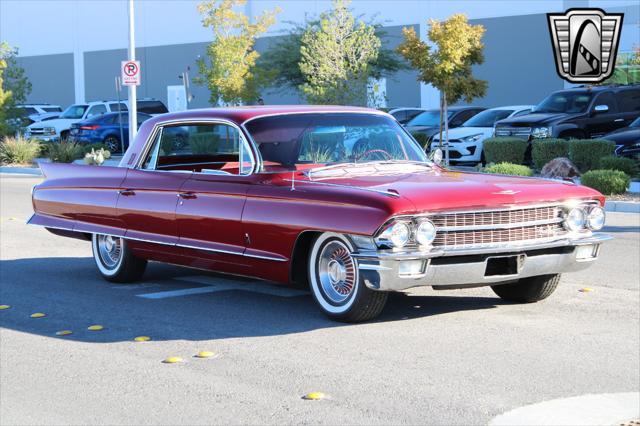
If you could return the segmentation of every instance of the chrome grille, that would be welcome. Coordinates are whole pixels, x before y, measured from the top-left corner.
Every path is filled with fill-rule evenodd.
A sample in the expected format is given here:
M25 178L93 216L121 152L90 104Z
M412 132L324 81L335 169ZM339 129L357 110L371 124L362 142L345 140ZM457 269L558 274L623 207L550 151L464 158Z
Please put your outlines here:
M529 127L497 127L495 130L495 136L513 136L527 138L531 135L532 129Z
M512 210L477 212L469 212L439 215L432 217L431 220L438 229L445 227L469 227L489 225L498 225L531 222L552 221L560 217L561 211L558 206L546 206L533 208Z
M442 232L438 233L433 243L434 246L458 246L494 244L506 243L542 239L547 239L563 235L566 231L561 223L548 224L504 229L457 231Z
M438 247L450 247L487 245L558 238L568 233L563 226L563 209L559 206L540 206L536 207L505 210L449 213L432 215L430 219L438 230L432 246Z

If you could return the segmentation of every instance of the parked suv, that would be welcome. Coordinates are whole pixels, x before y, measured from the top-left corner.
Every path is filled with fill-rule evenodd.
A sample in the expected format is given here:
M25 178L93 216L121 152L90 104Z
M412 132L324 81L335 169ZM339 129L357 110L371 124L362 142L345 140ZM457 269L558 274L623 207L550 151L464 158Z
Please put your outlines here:
M579 87L557 91L551 94L535 107L531 114L505 119L496 123L495 136L514 136L528 139L555 137L570 139L598 138L619 128L626 127L640 115L640 85L628 86L599 86Z
M25 137L37 139L47 142L67 140L72 124L84 120L110 112L117 112L119 108L126 111L126 106L125 102L97 101L80 104L74 104L68 107L58 118L41 122L35 122L27 127L25 133Z

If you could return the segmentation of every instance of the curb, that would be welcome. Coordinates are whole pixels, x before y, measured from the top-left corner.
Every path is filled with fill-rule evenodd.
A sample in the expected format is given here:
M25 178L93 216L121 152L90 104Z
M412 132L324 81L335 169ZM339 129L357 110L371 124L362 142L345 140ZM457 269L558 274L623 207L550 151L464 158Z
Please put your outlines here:
M640 213L640 202L624 201L611 201L607 200L605 204L605 211L612 212L635 213Z
M15 167L3 166L5 167L0 167L0 173L9 174L29 175L36 176L42 176L40 168Z

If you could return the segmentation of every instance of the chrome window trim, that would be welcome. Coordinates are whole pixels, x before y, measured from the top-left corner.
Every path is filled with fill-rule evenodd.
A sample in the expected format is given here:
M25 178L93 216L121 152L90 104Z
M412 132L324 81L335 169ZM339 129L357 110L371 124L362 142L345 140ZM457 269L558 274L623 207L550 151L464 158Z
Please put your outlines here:
M161 133L163 128L170 125L179 125L184 126L202 124L221 124L228 125L236 129L244 144L248 146L252 164L248 174L230 174L230 176L244 177L249 176L255 173L257 164L255 152L257 152L256 148L248 139L242 127L237 125L234 121L221 118L195 118L191 119L174 119L156 122L153 128L145 142L144 148L141 152L139 157L131 168L141 170L161 172L170 172L167 170L147 169L141 168L151 148L152 142L158 133ZM241 158L240 155L241 151L239 148L239 154L238 158L240 163ZM207 173L191 172L195 174L205 174Z

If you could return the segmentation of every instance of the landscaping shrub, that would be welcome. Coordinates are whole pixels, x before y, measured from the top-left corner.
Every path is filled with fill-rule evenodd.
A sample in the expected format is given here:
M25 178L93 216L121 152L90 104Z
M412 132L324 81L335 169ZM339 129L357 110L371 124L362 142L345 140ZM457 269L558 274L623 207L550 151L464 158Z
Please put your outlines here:
M426 134L422 133L412 133L412 135L420 145L424 148L428 148L429 138Z
M604 195L621 194L625 193L630 183L630 179L628 175L621 171L617 170L592 170L583 174L581 180L581 184L595 189Z
M4 164L28 164L32 163L33 159L37 157L40 151L40 145L38 141L26 139L20 136L18 137L5 137L0 144L0 162Z
M519 138L509 137L497 137L495 138L489 138L484 141L484 154L487 163L509 163L520 164L524 162L525 154L528 143L527 141Z
M103 148L96 150L92 148L90 152L87 152L84 156L84 160L85 164L90 165L95 165L99 166L103 164L105 160L109 159L111 156L111 152Z
M107 150L107 146L101 143L90 143L92 144L87 144L81 145L82 154L85 155L94 151Z
M587 171L600 168L600 160L604 157L613 155L615 148L615 143L611 141L592 139L577 139L569 141L569 158L578 168L583 173Z
M623 157L608 156L604 157L600 160L600 168L607 170L618 170L623 172L630 176L635 176L638 172L638 162L632 159Z
M504 175L527 176L533 176L533 171L529 167L517 164L502 162L503 163L492 164L486 167L483 171L486 173L500 174Z
M70 163L77 159L81 159L84 155L83 150L81 146L75 143L71 142L62 142L58 143L50 144L48 150L48 158L53 162L66 163Z
M531 152L533 163L536 169L540 170L553 159L561 157L568 157L569 151L569 141L562 139L549 138L547 139L537 139L532 142L532 152Z

